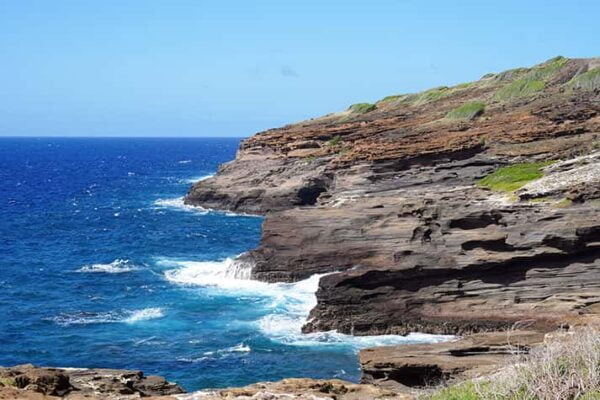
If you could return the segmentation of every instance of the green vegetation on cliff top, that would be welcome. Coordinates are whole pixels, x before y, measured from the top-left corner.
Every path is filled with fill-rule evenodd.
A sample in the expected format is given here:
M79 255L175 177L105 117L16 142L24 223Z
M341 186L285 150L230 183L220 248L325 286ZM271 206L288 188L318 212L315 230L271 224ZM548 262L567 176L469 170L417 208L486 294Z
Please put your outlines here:
M542 168L553 163L551 162L539 162L537 163L527 163L517 164L500 168L491 174L478 181L478 185L495 191L508 192L512 192L520 188L529 182L541 178L543 175Z
M348 109L348 110L354 114L362 114L370 112L376 109L377 108L375 104L367 103L359 103L351 105Z
M485 103L481 102L468 102L450 111L446 116L447 118L452 119L462 119L471 120L483 114L485 109Z
M551 78L569 61L566 57L558 56L547 61L530 69L518 69L510 70L497 76L510 74L509 79L513 76L522 76L517 79L498 89L492 99L499 101L508 101L523 97L527 97L543 90L546 86L546 82Z
M600 67L597 67L575 77L569 83L572 88L582 90L591 91L600 89Z
M360 103L351 105L348 109L352 114L362 114L370 112L378 108L378 106L384 107L404 105L418 106L459 94L468 89L474 88L499 87L491 96L491 100L504 103L533 96L543 91L553 82L560 82L560 73L570 60L566 57L558 56L529 68L519 67L495 74L491 73L485 75L478 81L463 83L451 87L445 86L437 87L416 93L390 95L381 99L374 104L368 103ZM578 75L568 82L565 87L578 90L600 90L600 67L596 67L586 72ZM471 105L464 109L460 107L449 112L447 117L453 119L471 119L481 114L475 105L480 102L472 101ZM475 112L474 117L469 111Z

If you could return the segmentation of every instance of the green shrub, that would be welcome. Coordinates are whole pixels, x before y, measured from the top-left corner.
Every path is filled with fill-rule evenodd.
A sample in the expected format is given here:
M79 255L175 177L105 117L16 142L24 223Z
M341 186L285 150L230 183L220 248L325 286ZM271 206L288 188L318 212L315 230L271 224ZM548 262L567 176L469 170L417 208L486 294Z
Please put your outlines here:
M16 381L15 378L11 377L4 377L0 378L0 387L16 387L18 386Z
M600 89L600 66L599 68L595 68L588 71L573 78L569 84L572 88L580 90L591 91L595 90Z
M446 116L447 118L454 119L464 119L471 120L483 114L485 109L485 103L481 102L470 102L462 105L450 111Z
M372 111L376 109L377 108L375 104L367 103L358 103L350 106L348 110L353 113L356 114L364 114Z
M501 88L494 94L493 99L500 101L506 101L523 97L527 97L541 91L545 88L545 83L540 80L530 80L526 78L521 78Z
M387 96L377 102L378 103L389 103L402 100L406 98L409 95L390 95L392 96Z
M452 90L446 86L442 86L424 91L419 93L412 94L406 97L405 101L415 105L419 105L438 100L451 94Z
M425 396L424 399L429 400L480 400L481 397L477 390L476 386L471 382L467 382L447 387L440 390L428 396Z
M521 67L520 68L516 68L504 71L497 74L492 78L497 81L510 81L515 79L523 75L529 71L531 69Z
M340 135L336 135L327 142L328 145L331 146L335 146L341 142L341 140L342 140Z
M466 82L464 83L458 84L453 87L455 89L465 89L476 85L476 82Z
M509 79L515 77L519 78L502 87L494 94L493 99L499 101L508 101L524 97L528 97L544 89L547 81L551 79L568 61L566 57L558 56L527 70L520 69L510 70L498 75L505 79Z
M553 77L555 73L561 69L569 60L562 56L558 56L549 60L530 69L526 76L528 78L531 80L547 80L552 77Z
M495 191L508 192L512 192L520 188L529 182L541 178L543 175L542 168L552 163L550 162L540 162L538 163L526 163L513 165L500 168L491 174L478 181L478 185Z

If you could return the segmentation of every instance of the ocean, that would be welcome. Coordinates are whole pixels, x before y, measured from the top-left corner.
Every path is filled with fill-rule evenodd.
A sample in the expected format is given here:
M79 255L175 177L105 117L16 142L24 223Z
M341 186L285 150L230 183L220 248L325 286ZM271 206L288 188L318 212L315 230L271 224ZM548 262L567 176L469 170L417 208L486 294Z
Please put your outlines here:
M288 377L339 378L354 381L359 379L358 349L378 345L441 341L443 336L428 335L353 337L332 332L302 335L300 329L315 301L318 275L294 284L269 284L246 279L233 267L232 258L259 245L262 218L184 206L182 199L192 183L215 173L219 164L233 159L240 139L116 138L0 138L0 329L0 365L8 366L25 363L46 366L134 369L164 376L190 390L241 385Z

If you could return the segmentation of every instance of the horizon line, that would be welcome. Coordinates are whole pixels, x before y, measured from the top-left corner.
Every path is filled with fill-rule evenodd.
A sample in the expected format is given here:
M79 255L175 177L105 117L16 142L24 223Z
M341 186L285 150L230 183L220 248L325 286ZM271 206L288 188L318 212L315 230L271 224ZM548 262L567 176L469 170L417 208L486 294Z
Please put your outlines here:
M0 139L16 139L20 138L39 139L49 138L60 139L79 138L90 139L137 139L135 138L144 139L150 139L154 138L159 139L170 139L168 138L177 139L233 139L246 138L251 136L155 136L104 136L88 135L90 136L78 135L69 136L67 135L45 135L41 136L31 135L0 135Z

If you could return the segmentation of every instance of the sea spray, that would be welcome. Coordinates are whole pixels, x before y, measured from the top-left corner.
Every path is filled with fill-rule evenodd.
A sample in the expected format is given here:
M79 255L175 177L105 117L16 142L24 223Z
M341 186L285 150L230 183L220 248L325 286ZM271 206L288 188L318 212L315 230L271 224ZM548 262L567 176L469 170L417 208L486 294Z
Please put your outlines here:
M206 174L208 175L198 176L194 177L185 179L181 179L180 182L184 184L193 184L198 182L203 181L210 178L214 176L214 174Z
M225 277L236 280L250 280L252 275L252 271L255 265L254 261L250 258L242 255L232 260L226 266Z
M206 209L202 207L185 204L183 195L182 197L170 198L160 198L154 201L155 208L168 208L177 210L181 211L194 212L201 214L207 214L210 210Z
M47 319L61 326L80 325L115 323L127 323L131 324L143 321L147 321L164 317L164 309L157 307L152 307L148 308L135 310L116 310L104 312L84 312L82 311L69 313L65 313Z
M406 336L396 335L357 336L344 334L334 331L303 334L301 328L306 321L311 309L317 305L316 293L320 278L325 275L316 274L304 280L293 283L269 283L250 279L253 263L247 257L239 256L218 262L212 261L199 262L193 261L162 260L164 264L176 268L165 271L166 280L176 284L186 286L199 286L216 290L221 295L242 298L252 297L270 299L265 304L260 317L252 323L267 337L274 341L284 345L313 347L318 346L334 346L351 349L357 351L362 348L385 345L440 342L454 338L448 335L410 334Z
M98 273L117 274L129 272L139 270L140 268L129 260L125 259L117 259L109 263L104 264L102 263L85 265L78 269L77 272L86 273Z

